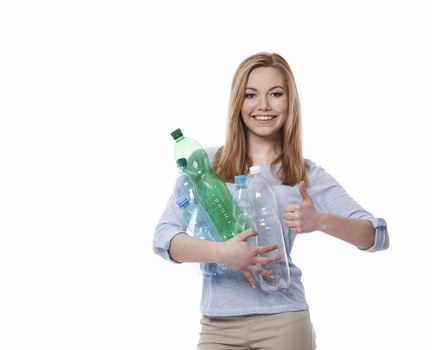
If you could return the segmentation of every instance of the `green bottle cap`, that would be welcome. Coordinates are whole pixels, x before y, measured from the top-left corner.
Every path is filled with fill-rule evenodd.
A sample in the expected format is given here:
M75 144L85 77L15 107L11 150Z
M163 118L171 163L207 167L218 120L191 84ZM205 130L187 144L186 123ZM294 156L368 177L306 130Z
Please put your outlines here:
M181 169L182 169L186 168L187 164L187 160L184 158L180 158L176 160L177 166Z
M171 135L173 138L175 140L180 137L184 135L183 134L180 128L177 129L172 132L171 131Z

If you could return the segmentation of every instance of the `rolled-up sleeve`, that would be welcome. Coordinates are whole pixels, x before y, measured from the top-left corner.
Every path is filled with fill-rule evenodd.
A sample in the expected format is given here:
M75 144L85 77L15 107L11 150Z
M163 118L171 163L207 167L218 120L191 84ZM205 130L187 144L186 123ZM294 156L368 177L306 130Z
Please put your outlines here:
M389 246L389 238L387 230L387 225L386 221L382 218L374 218L372 219L368 219L371 223L373 226L375 230L375 240L373 245L369 248L365 249L360 249L367 252L375 252L383 250L386 250Z

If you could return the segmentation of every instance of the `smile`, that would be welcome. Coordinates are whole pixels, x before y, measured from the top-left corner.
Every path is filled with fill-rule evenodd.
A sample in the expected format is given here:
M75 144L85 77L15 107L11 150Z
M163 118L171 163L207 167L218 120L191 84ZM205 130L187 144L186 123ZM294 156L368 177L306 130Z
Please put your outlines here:
M253 116L254 119L264 121L270 120L276 118L276 116L272 115L273 116L265 115L256 115L258 116Z

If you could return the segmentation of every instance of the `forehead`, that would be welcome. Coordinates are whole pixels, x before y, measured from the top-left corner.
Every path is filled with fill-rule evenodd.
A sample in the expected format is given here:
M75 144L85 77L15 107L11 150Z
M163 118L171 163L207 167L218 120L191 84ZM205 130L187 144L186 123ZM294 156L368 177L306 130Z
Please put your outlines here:
M277 69L272 67L260 67L252 70L248 78L247 87L255 87L253 88L262 87L271 87L278 86L285 87L286 85L285 79L283 74Z

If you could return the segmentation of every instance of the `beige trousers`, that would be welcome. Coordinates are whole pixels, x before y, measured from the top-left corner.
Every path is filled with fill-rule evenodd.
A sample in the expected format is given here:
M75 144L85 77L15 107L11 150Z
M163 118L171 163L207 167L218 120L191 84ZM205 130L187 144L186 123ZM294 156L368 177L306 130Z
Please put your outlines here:
M254 315L227 317L211 317L203 316L201 320L201 330L197 350L227 350L231 349L258 350L312 350L316 349L315 335L308 311L299 311L297 312L287 312L275 314Z

